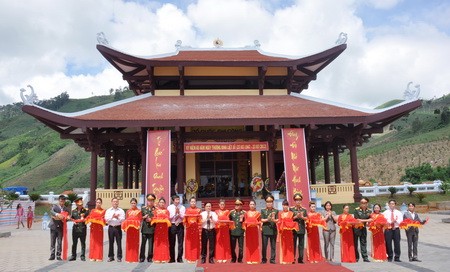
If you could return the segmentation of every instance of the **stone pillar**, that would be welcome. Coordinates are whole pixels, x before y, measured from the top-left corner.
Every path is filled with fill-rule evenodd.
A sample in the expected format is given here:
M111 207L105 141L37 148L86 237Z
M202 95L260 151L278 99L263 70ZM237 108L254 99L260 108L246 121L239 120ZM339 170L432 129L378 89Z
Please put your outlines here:
M128 166L128 185L129 189L133 189L134 188L133 185L133 166L134 162L133 159L129 159Z

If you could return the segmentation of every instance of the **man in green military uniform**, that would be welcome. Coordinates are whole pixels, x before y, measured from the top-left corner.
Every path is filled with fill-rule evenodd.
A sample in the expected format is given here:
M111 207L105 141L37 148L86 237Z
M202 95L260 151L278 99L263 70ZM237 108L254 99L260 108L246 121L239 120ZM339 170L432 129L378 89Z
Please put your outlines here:
M364 224L364 227L360 228L354 228L354 237L355 253L357 263L359 260L358 244L358 240L360 241L361 251L361 255L365 263L366 262L370 262L368 258L367 247L367 232L366 223L371 222L370 216L373 210L368 209L368 204L369 200L365 197L363 197L360 202L360 207L356 208L354 212L354 217Z
M76 208L72 210L71 215L71 220L74 222L72 230L72 242L73 240L72 249L72 255L69 261L76 261L76 251L77 247L78 239L80 239L81 249L80 259L85 262L86 236L87 232L87 228L85 222L85 218L89 215L89 210L83 207L83 201L81 196L75 199Z
M295 202L295 206L289 209L294 213L294 221L298 223L299 231L293 230L294 246L294 259L296 255L297 245L298 241L298 253L299 251L298 259L298 263L303 263L304 248L305 240L305 220L307 216L307 211L302 206L302 201L303 197L300 193L296 193L293 198Z
M238 263L242 263L243 255L244 235L244 231L242 227L242 223L244 219L245 211L242 210L243 203L240 199L236 199L235 204L235 209L230 212L229 218L234 222L235 228L231 230L230 235L231 233L231 256L232 254L231 262L234 263L238 260ZM236 249L236 243L237 241L239 250L238 252L238 256L236 256L235 247Z
M273 208L273 203L274 199L272 195L268 195L265 200L266 202L266 208L261 210L262 233L262 259L261 263L263 264L267 262L267 256L266 258L267 252L268 240L270 240L271 254L270 263L274 264L276 256L276 248L277 228L276 224L278 220L278 210Z
M145 252L147 240L149 244L147 261L152 263L153 253L154 229L154 225L151 225L151 221L155 207L154 206L154 202L157 197L153 194L147 194L146 198L147 200L147 206L141 207L142 216L141 231L142 237L141 241L140 254L139 262L145 262Z

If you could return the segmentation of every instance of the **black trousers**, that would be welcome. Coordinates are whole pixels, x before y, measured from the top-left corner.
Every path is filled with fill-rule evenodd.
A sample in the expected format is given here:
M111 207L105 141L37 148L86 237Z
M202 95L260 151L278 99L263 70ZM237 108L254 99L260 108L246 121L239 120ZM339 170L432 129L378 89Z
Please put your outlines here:
M265 262L267 261L267 250L268 242L270 239L270 243L271 251L270 260L271 262L275 262L276 256L276 243L277 235L266 235L262 234L262 261Z
M110 258L114 258L114 239L116 240L117 246L117 257L118 259L122 259L122 247L121 243L122 239L122 231L120 225L118 226L109 226L108 230L109 246L109 250L108 257Z
M401 252L400 247L400 231L399 227L394 229L386 229L384 235L385 235L386 251L387 249L388 260L392 260L392 258L399 259L400 257ZM392 242L394 246L394 251L392 247L392 246Z
M358 261L359 259L358 240L359 240L361 248L361 255L363 259L368 259L367 246L367 230L364 226L364 228L356 230L355 228L354 233L354 243L356 260Z
M202 260L206 260L207 251L207 247L209 244L209 260L213 260L215 253L215 235L216 237L215 229L211 229L209 230L202 228L201 241L201 256Z
M140 258L141 260L145 260L145 252L146 246L147 240L149 244L148 249L148 255L147 260L152 260L153 256L153 250L154 234L146 234L142 233L141 245L140 250Z
M298 234L294 229L293 233L293 237L294 241L293 246L294 244L294 259L296 255L297 245L298 243L298 253L299 251L298 261L303 261L304 250L305 238L305 234Z
M86 237L87 231L86 233L86 228L85 228L80 232L72 230L72 242L73 240L72 247L72 257L76 257L76 251L78 243L78 239L80 240L81 248L81 252L80 257L85 257L86 241Z
M241 262L243 258L243 250L244 240L244 236L235 236L231 235L230 238L231 242L231 259L232 261L236 261ZM238 256L236 256L236 250L235 252L236 246L237 243L238 245Z
M51 257L55 257L55 244L57 244L56 251L56 257L61 257L62 245L62 241L63 235L62 228L56 228L55 230L51 229L50 232L51 236L50 249L51 253Z
M407 240L408 246L408 258L410 259L419 257L418 256L418 238L419 233L414 231L406 231Z
M177 226L173 224L170 228L169 231L169 243L170 261L175 261L175 249L176 239L178 242L178 248L177 261L182 260L183 254L184 233L184 227L181 223Z

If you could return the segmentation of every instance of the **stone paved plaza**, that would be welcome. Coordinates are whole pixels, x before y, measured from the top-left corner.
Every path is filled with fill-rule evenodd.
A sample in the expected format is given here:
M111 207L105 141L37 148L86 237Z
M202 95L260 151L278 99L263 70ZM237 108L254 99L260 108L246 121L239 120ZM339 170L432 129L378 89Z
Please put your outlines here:
M11 236L6 238L0 238L0 250L1 262L0 271L81 271L85 272L90 271L181 271L185 272L196 271L202 271L201 267L196 269L195 264L159 264L115 262L109 263L105 261L101 262L83 262L78 259L74 262L60 261L48 261L49 255L49 243L50 235L49 230L43 231L40 223L35 223L32 230L22 229L16 230L15 226L1 227L0 232L11 231ZM401 263L373 263L367 263L343 264L349 269L355 271L382 272L393 271L450 271L450 224L441 222L444 217L449 219L450 215L432 214L420 214L423 219L430 217L429 223L420 230L419 245L419 258L423 262L409 262L407 256L407 245L404 231L402 231L401 249L402 253ZM340 261L339 254L340 247L339 242L338 236L335 249L336 261ZM107 256L108 247L106 242L103 253ZM293 267L300 269L301 265L294 265ZM71 242L69 236L69 247ZM125 242L125 236L122 241ZM369 251L371 246L369 242ZM105 242L107 238L105 234Z

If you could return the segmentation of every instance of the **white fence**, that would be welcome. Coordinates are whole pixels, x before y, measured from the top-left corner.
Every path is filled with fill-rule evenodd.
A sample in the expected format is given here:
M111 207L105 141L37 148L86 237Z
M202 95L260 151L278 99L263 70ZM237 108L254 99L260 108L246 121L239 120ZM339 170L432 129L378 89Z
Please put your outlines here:
M439 180L435 180L432 184L408 184L389 186L376 186L378 185L367 187L361 187L359 188L362 195L367 197L381 195L390 194L389 188L392 187L398 188L396 194L409 194L408 187L412 187L417 189L413 192L416 193L440 192L441 192L440 185L443 183Z
M42 203L57 204L58 200L59 194L55 195L54 192L49 192L49 194L45 195L40 195L40 199L36 202ZM85 191L81 194L78 194L78 196L83 198L83 204L84 202L85 206L90 199L90 196L89 191ZM29 195L19 195L19 200L24 201L30 201L30 199Z

